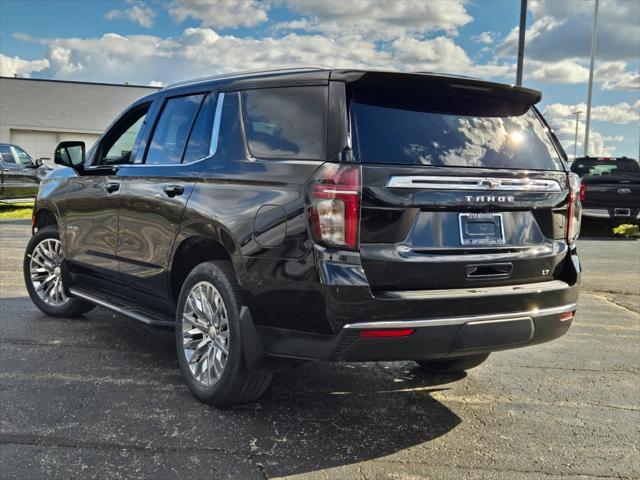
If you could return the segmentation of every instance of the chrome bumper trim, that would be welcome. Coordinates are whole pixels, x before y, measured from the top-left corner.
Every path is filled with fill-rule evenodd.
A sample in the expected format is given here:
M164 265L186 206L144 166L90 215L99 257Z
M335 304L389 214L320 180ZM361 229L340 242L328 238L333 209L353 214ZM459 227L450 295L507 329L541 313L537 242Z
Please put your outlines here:
M540 282L536 283L493 287L483 287L456 289L430 290L402 291L389 291L379 292L374 295L379 298L412 300L429 299L460 298L468 298L470 299L483 297L501 295L510 295L548 292L568 289L570 286L565 282L558 280Z
M609 210L605 209L593 209L583 208L582 211L582 216L584 217L601 218L610 218Z
M566 305L537 310L521 312L468 316L414 320L398 321L362 322L348 324L343 327L344 330L351 330L397 328L418 328L440 326L460 325L472 322L475 323L483 323L499 321L507 321L520 320L524 318L534 319L540 317L560 314L575 311L577 307L575 303Z

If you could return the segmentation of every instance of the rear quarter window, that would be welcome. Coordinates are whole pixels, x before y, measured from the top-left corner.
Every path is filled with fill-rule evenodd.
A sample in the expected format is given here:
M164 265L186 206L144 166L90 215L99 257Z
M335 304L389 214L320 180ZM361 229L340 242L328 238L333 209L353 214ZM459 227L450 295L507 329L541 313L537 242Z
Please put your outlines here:
M241 93L242 109L248 146L252 156L259 158L315 160L323 160L325 156L327 91L325 87L290 87L249 90Z

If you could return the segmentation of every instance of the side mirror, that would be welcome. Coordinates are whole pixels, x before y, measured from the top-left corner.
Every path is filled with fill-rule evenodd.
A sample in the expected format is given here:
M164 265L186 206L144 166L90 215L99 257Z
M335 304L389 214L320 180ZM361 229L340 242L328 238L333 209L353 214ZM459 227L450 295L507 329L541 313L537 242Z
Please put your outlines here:
M41 167L43 165L43 161L42 158L39 158L34 160L34 163L37 168Z
M73 168L77 170L82 169L85 159L85 143L81 141L66 141L58 144L55 151L54 158L54 163L57 164Z

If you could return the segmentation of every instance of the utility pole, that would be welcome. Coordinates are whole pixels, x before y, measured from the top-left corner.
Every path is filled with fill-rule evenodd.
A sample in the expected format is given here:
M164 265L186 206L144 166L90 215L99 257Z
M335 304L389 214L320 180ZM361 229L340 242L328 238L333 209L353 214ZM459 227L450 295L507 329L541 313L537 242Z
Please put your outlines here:
M517 64L517 71L516 86L522 86L523 68L524 51L525 39L526 23L527 7L527 0L521 0L520 16L519 37L518 43Z
M589 147L589 138L590 122L592 98L594 67L597 39L597 24L599 4L599 0L595 0L595 7L593 20L591 53L589 77L588 90L588 95L586 117L584 151L584 156L587 157L589 153L588 151Z
M579 117L582 112L583 114L583 111L574 111L576 112L572 112L576 115L575 125L575 129L574 150L574 161L577 157L577 143L578 135Z

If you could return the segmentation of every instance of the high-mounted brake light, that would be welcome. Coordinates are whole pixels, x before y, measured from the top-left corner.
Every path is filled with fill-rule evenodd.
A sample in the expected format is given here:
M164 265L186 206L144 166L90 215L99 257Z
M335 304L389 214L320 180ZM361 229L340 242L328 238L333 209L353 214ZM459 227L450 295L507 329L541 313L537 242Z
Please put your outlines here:
M404 337L412 335L415 331L415 329L381 329L379 330L365 330L360 333L360 338L391 338Z
M310 181L311 229L314 240L326 245L344 247L351 249L356 249L358 244L359 222L360 213L361 177L360 167L356 165L344 165L328 163L321 167Z
M567 240L569 245L573 245L579 236L581 223L581 213L582 209L581 205L582 189L580 178L576 173L568 173L568 181L570 189L569 196L569 202L567 218Z

